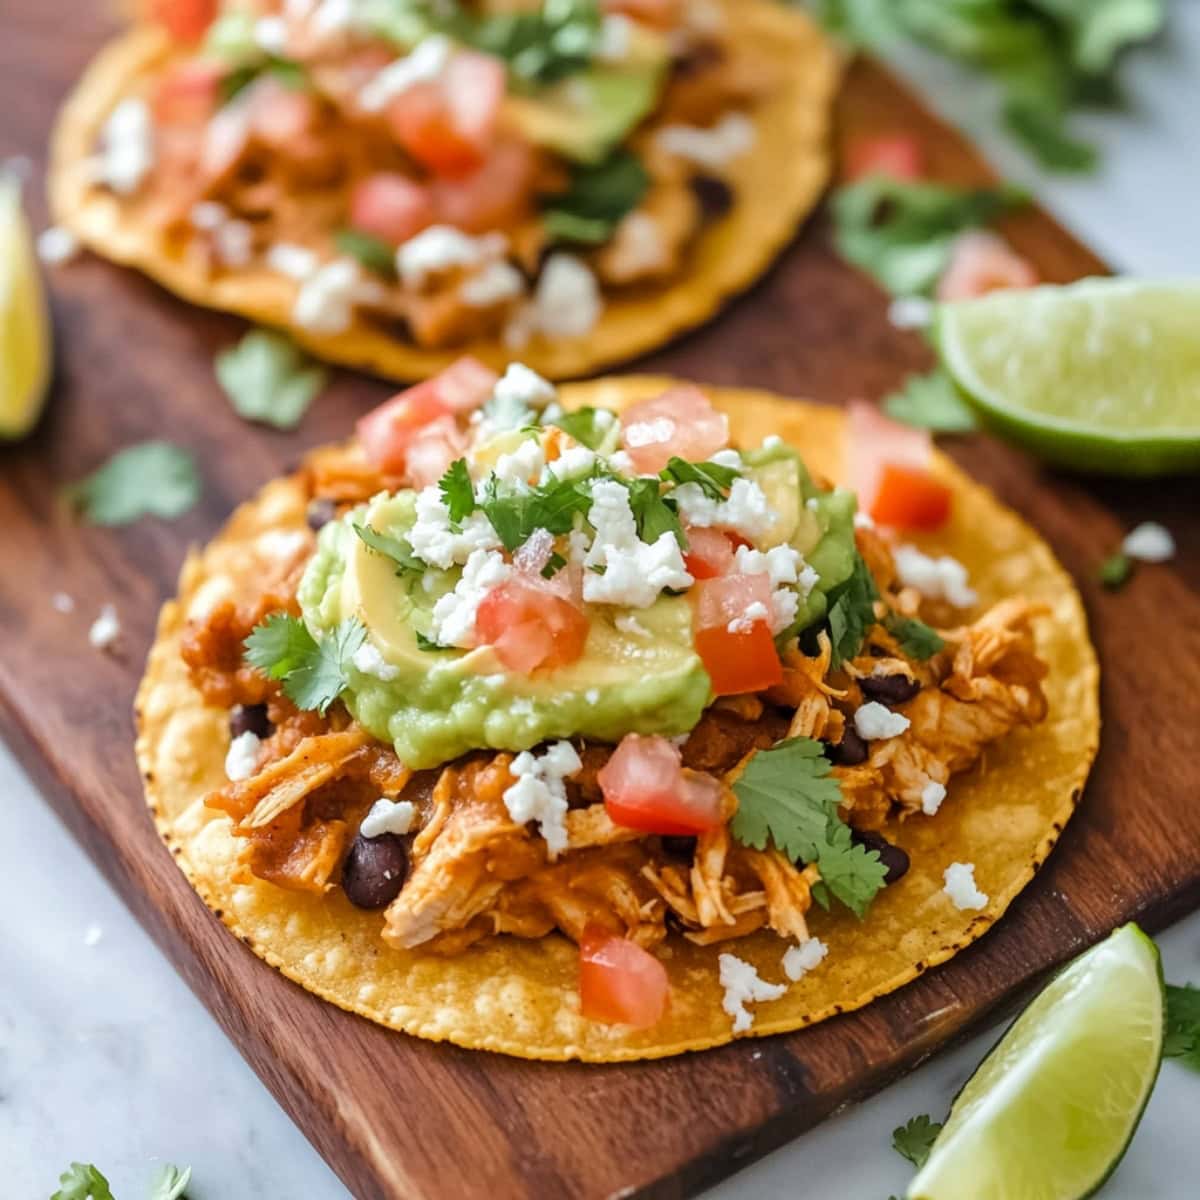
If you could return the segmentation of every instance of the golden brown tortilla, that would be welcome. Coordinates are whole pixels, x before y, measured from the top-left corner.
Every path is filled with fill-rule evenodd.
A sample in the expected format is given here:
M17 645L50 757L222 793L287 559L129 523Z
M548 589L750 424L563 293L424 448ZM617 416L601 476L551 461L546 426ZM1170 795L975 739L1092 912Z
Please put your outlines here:
M179 599L165 604L137 702L137 754L154 818L175 859L209 906L266 961L312 992L374 1021L422 1037L531 1058L612 1061L657 1057L723 1044L732 1038L730 1017L721 1009L717 956L727 950L753 962L765 980L781 982L785 942L767 931L717 946L699 947L673 936L660 952L670 972L673 1000L660 1025L644 1031L590 1022L579 1016L576 946L560 935L535 940L492 938L453 957L392 949L381 941L382 915L354 909L339 891L321 899L233 879L237 849L226 817L202 808L203 795L225 783L223 761L229 741L226 712L205 707L178 653L186 615L237 591L236 578L256 571L255 539L267 531L304 528L306 503L298 480L285 477L240 507L221 534L182 568ZM937 817L891 823L885 834L910 852L912 867L902 880L882 891L861 923L845 910L811 913L810 929L830 947L827 959L776 1002L757 1005L749 1037L794 1030L868 1003L956 953L988 929L1044 862L1073 812L1099 742L1098 667L1081 601L1068 575L1034 531L940 455L935 471L955 492L954 516L947 530L919 542L964 561L984 606L1016 592L1048 606L1052 615L1037 624L1039 651L1049 664L1047 721L990 747L980 768L954 779ZM734 444L756 445L774 432L795 446L815 472L841 477L842 412L751 391L712 388L712 401L729 415ZM670 380L633 377L567 386L561 395L568 406L594 404L617 408L662 392ZM944 868L954 861L971 862L990 903L980 912L958 911L942 891Z
M762 63L776 67L781 85L755 110L756 144L732 169L738 201L729 215L702 231L687 255L684 272L667 282L606 293L606 308L595 329L584 337L548 340L537 336L521 353L522 361L550 379L580 376L649 351L712 317L727 299L745 288L766 270L819 199L831 169L828 139L831 106L841 66L837 53L808 17L773 0L724 0L732 27ZM54 218L100 255L137 268L192 303L239 314L255 322L287 328L294 338L319 357L401 380L425 379L467 352L494 366L502 366L512 355L498 339L438 350L421 349L364 321L338 336L314 334L289 324L296 283L261 267L225 271L215 279L159 235L142 227L117 197L90 182L87 166L105 119L120 99L141 89L173 54L167 38L156 30L143 26L112 42L90 65L62 111L52 141L49 189Z

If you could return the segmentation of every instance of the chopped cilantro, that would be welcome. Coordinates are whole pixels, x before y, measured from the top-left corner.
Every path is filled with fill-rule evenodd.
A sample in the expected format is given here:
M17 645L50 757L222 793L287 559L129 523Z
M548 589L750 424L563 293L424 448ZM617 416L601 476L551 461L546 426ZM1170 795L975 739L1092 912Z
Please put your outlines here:
M828 623L832 647L832 666L836 668L859 653L867 632L876 620L874 606L878 593L872 576L861 556L856 554L852 575L831 594Z
M554 551L541 572L542 577L549 579L553 577L557 572L567 565L567 558Z
M395 250L388 242L356 229L344 228L335 233L335 244L338 250L354 258L364 267L374 273L388 279L394 278L396 273Z
M1179 986L1167 984L1166 988L1167 1000L1166 1035L1163 1052L1166 1057L1178 1058L1193 1069L1200 1071L1200 989L1190 986Z
M883 887L886 870L877 853L853 842L849 828L841 819L838 811L842 796L838 781L830 775L830 762L823 756L821 743L809 738L792 738L753 756L733 787L740 803L731 827L735 839L761 851L770 840L793 861L817 864L823 886L861 917L875 894Z
M622 481L628 490L630 508L633 514L639 538L645 543L654 544L664 532L672 533L681 549L687 550L687 542L678 513L675 501L662 495L660 485L657 479L639 477Z
M551 83L586 68L599 47L601 34L601 17L596 0L543 0L540 10L494 13L481 17L468 30L467 39L478 48L503 59L518 80L531 84Z
M919 620L891 613L884 620L885 627L899 643L902 653L908 657L925 661L944 648L945 642L936 631Z
M611 416L607 411L590 407L586 407L561 414L548 422L562 429L576 441L594 451L599 449L604 443L607 435L613 426L613 421L606 418Z
M51 1196L49 1200L114 1200L108 1180L94 1165L72 1162L67 1170L62 1173L59 1178L60 1188Z
M237 345L218 352L214 364L217 379L239 417L289 431L297 426L314 398L325 387L328 377L327 372L307 359L288 338L278 332L256 329L247 333Z
M955 238L963 231L988 224L1007 210L1028 202L1028 192L1007 184L994 188L969 189L932 183L902 181L882 175L874 175L837 190L832 203L837 249L847 260L869 273L892 295L905 296L928 294L947 266Z
M948 374L939 368L925 375L912 375L905 382L902 388L884 399L883 406L888 415L900 422L937 433L966 433L977 428L979 422Z
M928 1158L934 1143L943 1126L939 1123L932 1121L928 1115L922 1114L911 1119L903 1126L897 1128L893 1131L892 1140L893 1149L918 1168L922 1167Z
M1118 590L1127 582L1133 573L1134 567L1133 561L1123 552L1118 551L1105 559L1098 569L1098 579L1107 588L1111 590Z
M543 528L556 535L569 532L573 528L575 515L586 513L591 503L590 493L582 480L552 479L545 484L534 488L521 487L501 490L496 476L492 474L485 487L484 498L479 502L506 550L512 552L525 542L536 529Z
M353 527L359 538L371 549L393 560L397 565L397 575L412 574L423 574L427 565L415 555L410 544L407 540L381 533L369 526L363 526L356 523Z
M94 524L114 526L127 524L146 514L167 518L177 517L193 506L199 498L202 486L195 460L187 450L165 441L153 440L133 445L117 453L87 477L65 489L64 496L84 519Z
M420 651L427 652L437 652L444 651L451 648L440 644L427 636L417 629L414 632L417 646Z
M734 468L720 465L710 462L689 462L677 456L672 456L660 475L663 480L676 486L687 483L696 483L708 497L717 501L725 499L732 484L740 473Z
M649 186L649 176L639 159L628 150L621 149L599 164L573 166L567 191L543 198L543 217L547 234L560 241L593 244L603 243L610 238L620 221L640 203Z
M347 665L366 639L366 628L354 617L342 622L318 644L301 620L282 613L275 613L253 629L244 642L247 661L273 679L282 680L284 693L301 709L325 712L347 686Z
M457 526L478 507L475 497L473 485L465 459L460 458L451 464L439 482L438 486L449 513L451 523Z

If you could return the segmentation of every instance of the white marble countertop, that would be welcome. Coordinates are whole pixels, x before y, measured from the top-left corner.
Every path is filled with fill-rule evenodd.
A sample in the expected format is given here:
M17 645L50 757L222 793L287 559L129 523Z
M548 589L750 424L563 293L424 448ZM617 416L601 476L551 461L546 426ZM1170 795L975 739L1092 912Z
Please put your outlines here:
M260 1197L345 1200L349 1195L285 1115L70 838L5 750L0 747L0 809L19 836L0 839L0 1194L7 1200L46 1200L60 1171L71 1160L93 1161L108 1174L119 1200L139 1200L156 1165L164 1159L194 1165L193 1200L255 1200ZM1043 178L995 132L984 100L952 71L914 62L904 64L932 101L965 124L1005 172L1028 183L1082 237L1119 267L1144 274L1200 274L1195 198L1200 192L1200 160L1194 123L1200 108L1200 3L1175 4L1171 41L1129 63L1128 84L1137 106L1131 114L1087 122L1105 149L1104 170L1086 179ZM852 1200L877 1200L903 1189L910 1171L889 1149L890 1130L917 1112L940 1114L994 1037L994 1030L937 1059L884 1093L829 1122L713 1190L718 1200L758 1200L801 1193ZM1168 1062L1139 1133L1121 1170L1103 1193L1105 1200L1191 1200L1200 1176L1200 1140L1195 1136L1200 1077ZM1169 979L1200 983L1200 913L1160 938Z

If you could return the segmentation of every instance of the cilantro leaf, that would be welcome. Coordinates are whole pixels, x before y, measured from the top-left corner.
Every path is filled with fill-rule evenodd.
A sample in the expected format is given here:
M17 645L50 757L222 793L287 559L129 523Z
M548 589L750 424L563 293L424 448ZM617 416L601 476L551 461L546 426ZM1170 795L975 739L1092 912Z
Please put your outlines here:
M355 259L368 270L385 278L392 279L396 276L395 249L389 243L360 230L352 228L344 228L335 233L335 245L339 251Z
M884 620L885 627L899 643L902 653L909 657L924 661L943 649L945 645L944 641L937 632L919 620L905 617L891 612Z
M594 451L599 449L604 443L609 432L616 424L608 410L586 407L560 414L547 422L560 428L582 445Z
M416 556L407 540L381 533L371 527L354 524L355 533L371 549L393 560L397 565L397 575L410 574L423 574L426 569L426 564Z
M301 709L325 712L348 685L347 664L366 639L366 628L354 617L342 622L318 644L301 621L286 614L274 614L251 632L244 642L247 661L272 678L282 680L284 693Z
M1200 1072L1200 988L1167 984L1166 988L1167 998L1166 1039L1164 1046L1164 1056L1179 1058L1187 1065Z
M899 296L928 295L948 264L955 238L963 231L985 225L1012 207L1028 203L1028 192L1007 184L994 188L969 189L925 182L908 182L881 175L874 175L838 189L832 201L836 245L842 256L874 277L889 293Z
M948 374L939 368L927 374L909 376L902 388L884 399L883 406L890 417L906 424L940 433L964 433L976 429L978 424L975 416Z
M186 1167L181 1169L171 1164L163 1164L152 1183L148 1200L183 1200L187 1188L191 1180L191 1167Z
M878 595L874 580L861 555L856 554L853 571L849 579L831 594L828 621L832 650L832 667L837 667L858 654L867 632L876 621L874 605Z
M69 1168L59 1176L60 1188L51 1196L49 1200L114 1200L108 1181L105 1177L94 1165L72 1162Z
M764 849L770 840L792 860L817 864L824 887L861 917L875 894L883 887L886 870L877 853L853 842L849 828L841 819L838 811L842 796L838 780L830 776L830 762L823 756L821 743L804 737L789 739L752 757L733 787L740 803L731 827L735 839L756 849Z
M116 526L127 524L146 514L167 518L177 517L193 506L199 498L202 486L195 460L189 452L166 441L152 440L133 445L117 453L87 477L65 489L64 495L85 520L98 525Z
M674 536L681 549L686 550L688 545L678 513L675 501L662 495L659 482L651 478L637 478L623 481L628 491L630 508L633 514L639 538L650 545L656 542L665 531Z
M477 508L473 485L465 459L460 458L451 464L439 482L438 487L449 513L451 523L457 526Z
M553 552L540 573L544 578L551 579L560 570L567 565L567 559L562 555L557 552Z
M932 1121L928 1115L922 1114L911 1119L903 1126L897 1128L893 1131L892 1140L893 1149L919 1169L927 1160L937 1136L943 1127L941 1123Z
M214 363L217 379L239 417L289 431L297 426L313 400L326 386L328 375L324 369L312 363L283 335L272 331L252 330L236 345L218 353Z
M452 648L441 644L430 638L418 630L414 630L415 638L418 649L424 652L438 652L447 650Z
M1106 558L1097 571L1098 580L1107 588L1111 590L1119 590L1130 578L1134 569L1134 562L1123 552L1119 551Z
M620 149L599 164L573 166L567 191L543 198L543 220L548 234L556 240L586 244L599 244L608 240L623 218L638 206L649 187L649 176L641 161L628 150Z
M600 45L601 19L596 0L543 0L540 10L493 13L459 28L465 30L465 39L477 48L504 60L518 80L531 84L550 83L580 71L587 67Z
M707 497L718 501L725 499L728 492L734 481L740 474L737 469L710 462L689 462L677 456L672 456L660 475L663 480L676 486L687 483L696 483Z
M512 552L525 542L536 529L543 528L554 534L567 533L573 528L575 515L587 513L592 498L583 481L567 479L553 479L535 488L519 487L501 490L497 477L493 474L488 481L479 507L484 511L506 550Z

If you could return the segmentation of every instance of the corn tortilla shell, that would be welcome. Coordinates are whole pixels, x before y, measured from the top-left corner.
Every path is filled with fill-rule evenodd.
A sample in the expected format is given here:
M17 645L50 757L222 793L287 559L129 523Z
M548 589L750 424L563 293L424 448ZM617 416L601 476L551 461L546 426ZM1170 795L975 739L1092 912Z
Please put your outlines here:
M179 864L210 908L263 959L310 991L378 1023L428 1039L537 1059L609 1062L657 1057L719 1045L733 1039L718 980L717 955L728 950L753 963L766 981L786 981L780 964L787 943L765 932L718 946L696 947L673 934L661 952L673 984L670 1011L657 1027L643 1031L585 1021L578 1012L576 947L563 937L491 939L454 957L391 949L381 941L382 915L353 909L339 890L319 899L233 878L237 848L225 816L203 809L202 796L225 782L223 763L229 739L225 712L205 707L178 653L188 608L237 591L230 577L255 571L254 540L266 531L304 527L305 501L297 479L273 482L240 509L209 547L190 556L182 572L179 599L165 604L137 703L138 757L155 822ZM757 1005L750 1037L795 1030L860 1006L906 983L978 938L997 920L1047 857L1073 812L1099 742L1098 667L1080 598L1064 569L1033 530L939 454L934 471L955 491L954 515L947 529L921 543L963 560L984 605L1018 592L1049 607L1050 615L1036 624L1039 650L1049 664L1049 718L1036 728L1019 730L988 750L980 767L955 779L937 816L890 823L884 833L910 853L913 865L902 880L881 892L861 923L845 910L811 912L810 931L827 943L829 957L776 1002ZM814 472L841 477L841 411L743 390L711 388L713 403L728 413L734 442L752 446L774 433L796 446ZM562 393L564 404L621 407L656 394L671 382L663 378L634 377L567 386ZM975 863L977 883L990 899L978 913L957 910L942 890L944 869L954 861Z
M522 361L545 376L558 379L579 376L647 352L711 318L725 302L760 276L794 235L798 224L816 205L830 174L829 130L831 106L842 64L836 51L806 15L770 0L723 0L734 33L763 62L777 67L781 85L755 111L756 145L730 169L738 200L730 214L702 231L687 255L683 272L667 283L608 293L602 319L587 336L552 340L536 337L521 352ZM143 227L115 196L91 183L88 164L107 116L122 97L137 93L173 56L171 44L158 30L140 26L108 45L91 64L61 112L52 140L49 191L54 218L99 255L139 269L172 292L198 305L238 314L258 323L286 328L297 341L318 357L399 380L424 379L467 352L496 367L508 362L513 352L498 339L464 344L449 350L423 350L362 320L338 335L313 334L289 322L297 284L261 266L229 271L213 279L159 234Z

